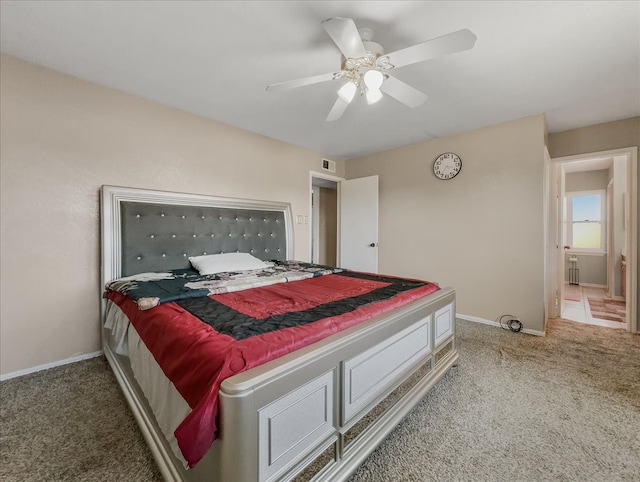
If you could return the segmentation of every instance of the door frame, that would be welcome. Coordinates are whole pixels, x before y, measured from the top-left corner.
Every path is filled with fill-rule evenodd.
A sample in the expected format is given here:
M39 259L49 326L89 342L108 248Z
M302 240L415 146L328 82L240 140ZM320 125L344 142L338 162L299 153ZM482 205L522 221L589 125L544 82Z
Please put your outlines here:
M606 157L626 157L627 163L627 193L625 203L626 239L627 271L626 275L627 291L626 307L627 323L627 330L633 333L638 333L638 194L638 147L625 148L552 158L548 176L545 180L550 191L559 190L558 185L559 177L563 165L571 162ZM549 255L546 255L546 269L556 270L555 282L547 286L546 300L556 295L561 288L558 284L560 276L558 263L554 262ZM557 232L560 213L554 211L549 203L548 209L544 209L545 225L549 232L550 237L555 233L559 236Z
M309 171L309 218L311 221L309 224L309 259L312 260L311 256L313 251L314 242L315 244L313 225L316 223L318 215L314 210L312 201L313 197L313 179L318 178L332 181L337 183L337 208L336 245L339 249L340 237L340 214L341 192L341 182L345 180L345 178L317 171ZM336 255L336 262L337 266L340 266L340 250L337 248Z
M312 263L318 263L319 261L319 210L319 187L312 185L311 189L312 193L311 198L311 214L310 218L311 234L311 245L310 258Z
M607 296L610 298L614 298L615 294L614 285L614 264L613 249L610 248L614 245L614 225L613 221L614 215L614 181L612 178L607 186L606 194L607 204L607 274Z

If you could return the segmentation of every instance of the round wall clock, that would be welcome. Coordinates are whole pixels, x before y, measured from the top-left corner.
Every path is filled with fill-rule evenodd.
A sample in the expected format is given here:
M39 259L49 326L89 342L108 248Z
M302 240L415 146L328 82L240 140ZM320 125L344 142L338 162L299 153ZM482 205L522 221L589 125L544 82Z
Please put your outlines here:
M451 179L457 175L460 171L462 166L461 158L457 155L453 153L443 153L435 159L433 166L433 170L435 175L438 179L445 180Z

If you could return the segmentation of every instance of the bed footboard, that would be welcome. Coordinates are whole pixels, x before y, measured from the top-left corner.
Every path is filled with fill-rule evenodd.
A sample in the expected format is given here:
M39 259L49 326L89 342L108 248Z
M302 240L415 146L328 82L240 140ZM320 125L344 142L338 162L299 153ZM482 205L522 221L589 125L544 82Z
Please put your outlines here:
M223 383L220 395L222 408L221 461L237 460L237 453L243 453L242 465L232 463L221 467L220 480L251 481L298 480L340 480L346 478L455 363L458 357L455 347L455 295L452 289L444 289L424 299L414 302L407 310L382 317L356 329L348 330L320 343L258 368L231 378Z
M220 391L221 432L219 438L197 466L189 470L175 457L134 377L127 357L115 354L103 337L105 353L164 478L168 481L222 481L247 482L292 480L299 482L314 480L345 480L458 360L455 338L455 291L445 288L406 306L403 310L380 316L305 348L225 380Z

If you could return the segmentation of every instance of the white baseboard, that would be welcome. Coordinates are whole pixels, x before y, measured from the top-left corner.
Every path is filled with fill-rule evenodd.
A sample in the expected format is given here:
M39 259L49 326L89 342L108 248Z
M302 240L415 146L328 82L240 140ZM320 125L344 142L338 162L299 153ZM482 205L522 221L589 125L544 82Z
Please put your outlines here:
M499 322L478 317L469 315L459 314L461 313L456 313L456 317L465 320L485 324L497 327L502 328ZM523 328L522 331L524 333L530 334L538 336L545 336L545 333L543 331L527 329L528 328Z
M579 283L579 286L590 287L598 288L607 289L607 285L596 284L590 283Z
M103 355L103 350L95 352L79 355L54 362L48 363L25 369L1 375L0 376L0 381L2 381L13 378L60 366L73 363L92 358Z

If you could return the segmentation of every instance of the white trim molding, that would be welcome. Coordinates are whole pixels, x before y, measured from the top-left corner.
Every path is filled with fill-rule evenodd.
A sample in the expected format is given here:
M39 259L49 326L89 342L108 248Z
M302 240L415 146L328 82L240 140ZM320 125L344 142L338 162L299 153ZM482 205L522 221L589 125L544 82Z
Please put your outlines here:
M57 361L44 364L21 370L1 375L0 376L0 381L2 381L18 377L60 366L66 365L93 358L103 355L103 350L79 355Z
M502 328L499 322L478 317L464 314L456 313L456 318L468 321L480 323L497 327ZM524 328L520 332L538 336L545 336L545 333L543 331Z

